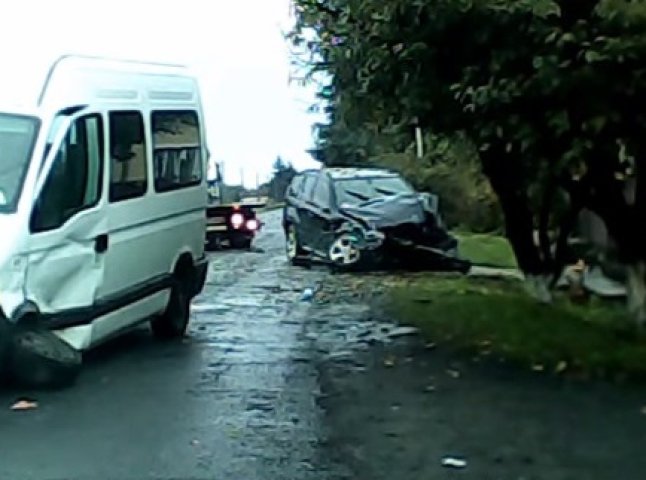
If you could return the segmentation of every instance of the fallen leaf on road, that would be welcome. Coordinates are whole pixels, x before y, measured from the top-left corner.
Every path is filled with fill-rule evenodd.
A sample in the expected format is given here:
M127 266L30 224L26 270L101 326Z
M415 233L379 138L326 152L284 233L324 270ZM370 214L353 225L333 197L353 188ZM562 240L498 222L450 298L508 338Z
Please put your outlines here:
M561 373L565 371L566 370L568 365L567 362L563 361L560 361L555 368L555 372L557 373Z
M18 411L29 410L38 408L38 403L34 401L29 400L25 400L23 399L15 403L11 406L11 410Z

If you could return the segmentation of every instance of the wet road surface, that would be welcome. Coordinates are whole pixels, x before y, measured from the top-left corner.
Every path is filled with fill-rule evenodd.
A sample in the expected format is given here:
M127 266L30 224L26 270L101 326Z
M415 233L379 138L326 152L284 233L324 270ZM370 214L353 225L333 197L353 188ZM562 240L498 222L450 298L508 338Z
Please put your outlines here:
M482 480L646 479L646 457L642 453L646 430L645 387L559 380L497 363L477 363L439 348L430 349L408 329L397 327L372 304L389 280L389 275L357 276L328 274L324 268L292 268L285 263L278 211L263 216L267 226L256 244L263 252L214 252L205 292L194 303L190 333L182 343L155 342L145 327L92 353L76 386L66 390L49 392L0 391L0 480L210 479L401 480L468 478ZM10 412L11 404L24 395L39 401L37 410ZM468 466L459 472L442 467L441 460L446 454L465 458ZM299 301L305 287L318 290L313 303Z
M181 343L161 343L153 340L145 327L92 353L77 384L69 389L52 392L3 391L0 395L0 479L22 480L79 479L330 479L342 474L326 458L318 399L320 395L317 370L312 360L313 348L303 329L309 305L299 301L304 287L314 285L325 271L289 268L285 260L277 211L265 216L269 224L256 244L265 252L214 252L205 291L195 300L189 336ZM23 394L38 401L39 409L20 412L9 411L10 405Z

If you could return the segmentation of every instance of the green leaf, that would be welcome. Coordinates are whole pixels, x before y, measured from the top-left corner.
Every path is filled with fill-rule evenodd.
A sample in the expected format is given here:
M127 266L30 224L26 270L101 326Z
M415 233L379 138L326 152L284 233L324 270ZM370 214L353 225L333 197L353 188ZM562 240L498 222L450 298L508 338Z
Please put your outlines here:
M561 11L560 7L556 2L549 0L536 0L533 2L533 13L538 16L542 17L557 16L561 16Z
M594 133L598 133L603 129L607 122L607 121L606 117L602 116L598 116L591 119L590 119L588 123L589 123L594 132Z
M593 50L587 50L584 55L585 60L589 63L593 63L598 62L604 60L604 56L600 54L600 53Z

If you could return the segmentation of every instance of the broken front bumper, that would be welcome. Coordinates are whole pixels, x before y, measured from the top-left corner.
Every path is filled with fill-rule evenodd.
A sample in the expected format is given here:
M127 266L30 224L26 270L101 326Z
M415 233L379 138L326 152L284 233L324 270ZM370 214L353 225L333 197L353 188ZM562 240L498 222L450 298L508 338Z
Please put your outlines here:
M469 272L471 263L458 257L458 243L456 239L448 235L442 235L441 241L436 244L431 243L428 238L423 235L407 235L399 229L366 229L358 227L342 229L338 234L348 236L356 248L363 252L362 257L362 263L385 265L394 264L404 264L411 268L419 268L428 270Z

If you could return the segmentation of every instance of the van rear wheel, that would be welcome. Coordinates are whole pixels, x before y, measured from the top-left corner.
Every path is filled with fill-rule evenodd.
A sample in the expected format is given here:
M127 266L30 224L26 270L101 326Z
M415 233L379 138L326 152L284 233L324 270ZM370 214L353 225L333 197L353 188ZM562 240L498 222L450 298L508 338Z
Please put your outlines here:
M180 281L177 281L172 288L168 306L163 314L157 316L151 320L151 329L156 337L162 339L173 339L185 336L190 316L190 297L188 293L186 285Z

